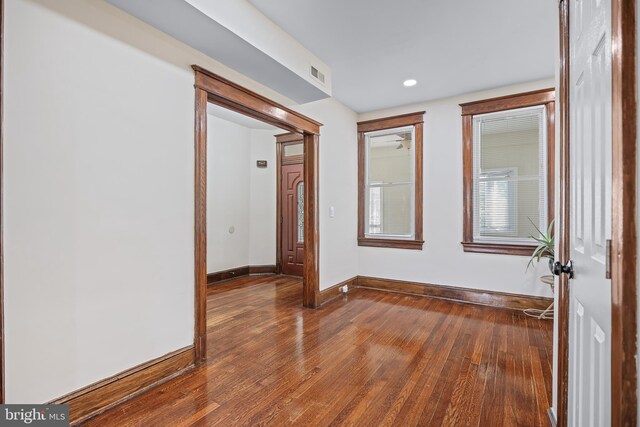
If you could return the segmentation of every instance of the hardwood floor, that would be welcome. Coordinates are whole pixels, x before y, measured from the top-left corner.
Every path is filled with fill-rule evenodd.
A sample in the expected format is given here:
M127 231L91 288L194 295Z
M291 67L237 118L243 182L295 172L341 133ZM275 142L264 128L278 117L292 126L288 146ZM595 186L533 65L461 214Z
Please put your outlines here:
M85 426L181 426L300 425L309 426L350 425L373 426L548 426L546 410L551 404L551 378L552 322L528 318L518 312L428 298L361 289L331 302L319 310L301 308L302 286L300 279L278 276L256 276L241 278L208 290L208 363L182 376L151 390L88 421Z

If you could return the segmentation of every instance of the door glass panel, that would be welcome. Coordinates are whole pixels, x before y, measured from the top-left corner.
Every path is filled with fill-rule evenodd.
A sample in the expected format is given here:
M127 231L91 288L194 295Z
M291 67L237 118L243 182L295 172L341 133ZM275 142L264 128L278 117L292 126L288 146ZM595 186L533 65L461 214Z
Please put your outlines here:
M298 242L304 242L304 182L300 182L297 187L297 222L298 238Z
M287 145L284 146L284 157L294 156L299 155L303 155L303 145L304 144L300 143L299 144L295 144Z

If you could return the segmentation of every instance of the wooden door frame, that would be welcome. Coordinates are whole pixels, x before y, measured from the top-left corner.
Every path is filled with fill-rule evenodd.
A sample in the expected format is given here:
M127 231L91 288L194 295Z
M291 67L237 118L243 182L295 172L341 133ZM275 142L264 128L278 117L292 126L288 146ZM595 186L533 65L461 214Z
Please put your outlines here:
M195 250L195 315L194 342L196 363L206 360L206 255L207 251L206 242L207 130L207 103L210 102L289 131L302 134L304 142L304 201L305 205L304 218L304 247L305 253L304 264L302 304L306 307L315 308L319 306L319 163L319 136L322 124L196 65L192 65L195 75Z
M275 135L276 141L276 184L277 188L276 193L276 274L282 274L282 219L281 192L282 170L283 164L295 164L293 163L283 163L282 154L283 156L283 146L300 142L304 143L303 136L297 133L287 132L287 133ZM304 157L303 155L301 161L297 161L294 163L304 163Z
M637 294L636 175L637 92L636 81L636 0L611 0L612 38L612 231L611 268L612 306L611 360L611 426L637 426L637 371L636 367L637 343ZM570 217L570 158L569 73L570 65L569 0L559 0L560 42L559 134L560 150L560 202L557 226L560 239L559 256L562 263L568 262L570 255L569 235ZM557 426L566 427L568 422L569 310L569 285L567 275L563 274L559 278L558 301L558 341Z

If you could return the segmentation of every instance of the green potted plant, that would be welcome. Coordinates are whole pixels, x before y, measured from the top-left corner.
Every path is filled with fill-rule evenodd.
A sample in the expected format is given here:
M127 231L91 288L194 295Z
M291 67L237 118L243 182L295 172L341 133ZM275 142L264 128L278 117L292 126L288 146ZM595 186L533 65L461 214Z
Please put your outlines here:
M532 224L538 233L538 236L530 235L538 244L531 257L527 266L527 270L532 266L543 258L548 258L549 268L552 272L555 255L554 248L554 228L553 230L554 221L551 221L545 233L543 232L529 219ZM523 310L526 315L540 319L553 319L553 301L545 310L535 309L527 309ZM554 292L554 275L546 275L539 278L541 282L547 284L551 287L552 292Z
M552 220L547 229L546 232L542 232L530 219L530 221L538 233L538 236L530 235L538 244L531 257L527 266L527 270L536 263L540 261L543 257L549 259L549 268L552 269L555 256L554 247L554 232L553 228L554 224L554 220Z

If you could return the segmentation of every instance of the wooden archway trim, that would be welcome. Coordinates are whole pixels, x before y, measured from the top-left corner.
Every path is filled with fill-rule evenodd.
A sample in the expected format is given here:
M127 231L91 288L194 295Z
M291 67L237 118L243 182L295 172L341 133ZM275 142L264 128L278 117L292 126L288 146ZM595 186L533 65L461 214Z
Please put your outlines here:
M271 100L209 71L196 65L192 65L195 75L195 87L203 90L208 93L210 101L225 107L276 126L300 133L308 133L319 135L322 124Z
M302 302L305 307L314 308L319 307L319 201L319 131L322 124L241 86L196 65L192 65L195 75L195 241L195 319L194 334L195 360L198 364L206 359L206 300L207 280L206 262L207 250L206 227L207 167L207 101L284 129L302 134L304 142L304 171L305 183L304 204L304 248L305 254L303 274L303 289Z

